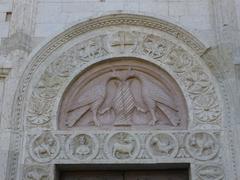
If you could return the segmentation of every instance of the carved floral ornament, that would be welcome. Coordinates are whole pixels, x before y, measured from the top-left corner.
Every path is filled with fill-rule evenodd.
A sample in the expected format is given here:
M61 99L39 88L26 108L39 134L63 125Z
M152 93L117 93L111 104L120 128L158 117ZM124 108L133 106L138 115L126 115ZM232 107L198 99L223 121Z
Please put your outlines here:
M133 31L117 31L110 34L104 34L79 43L61 54L58 58L52 62L42 75L39 82L35 86L34 90L30 99L28 108L27 121L32 126L36 125L45 126L50 123L56 115L56 107L53 106L60 90L64 87L64 83L69 82L73 79L72 75L81 67L93 62L98 59L105 59L111 57L128 56L143 57L151 60L168 71L170 74L174 76L178 84L184 92L184 95L188 102L189 111L190 116L186 117L186 110L180 109L178 103L184 104L182 100L172 98L174 93L168 90L169 86L167 82L155 84L156 79L152 78L144 72L130 65L124 69L117 69L118 65L108 70L105 75L101 75L94 81L84 84L88 87L77 96L75 91L75 97L70 97L75 100L68 111L69 117L65 117L64 113L60 114L60 120L64 117L66 121L64 125L60 123L61 128L74 126L88 112L92 112L92 122L97 126L101 126L101 118L109 119L110 114L114 111L115 120L114 125L118 123L123 125L120 119L124 117L126 120L125 124L131 124L130 121L134 121L133 111L137 111L144 114L150 113L152 116L145 119L149 119L149 124L155 125L158 120L155 114L163 113L169 124L175 127L186 127L186 122L180 122L190 120L194 126L206 124L219 124L221 117L221 112L218 97L210 77L195 56L191 55L182 47L175 44L171 41L159 36ZM155 104L155 108L150 101L151 97ZM153 94L157 91L161 92L161 94ZM111 99L111 94L116 99ZM141 93L141 97L135 97ZM124 65L129 64L131 57L128 62ZM158 108L157 112L152 110ZM78 89L82 87L80 83ZM146 94L149 89L150 94ZM128 106L128 110L123 108ZM83 100L83 103L77 102ZM145 109L142 104L146 105ZM140 103L135 101L141 101Z

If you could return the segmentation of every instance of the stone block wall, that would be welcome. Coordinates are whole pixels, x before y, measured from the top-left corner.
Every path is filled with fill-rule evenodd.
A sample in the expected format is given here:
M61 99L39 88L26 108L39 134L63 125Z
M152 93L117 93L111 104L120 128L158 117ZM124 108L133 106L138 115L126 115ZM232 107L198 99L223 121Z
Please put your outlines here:
M154 16L162 19L166 19L184 26L188 30L197 35L211 45L214 39L213 30L211 19L211 0L137 0L89 0L91 1L83 0L35 0L35 4L34 25L33 36L38 38L47 37L52 34L59 32L65 28L78 21L102 14L117 11L125 11L139 13ZM9 21L6 22L6 12L12 12L12 0L2 0L0 3L0 37L3 38L8 37L9 31ZM26 0L20 0L24 2Z
M0 38L3 38L8 37L9 27L10 21L10 17L8 16L12 16L11 15L7 13L12 12L12 0L1 0L0 3ZM1 43L1 39L0 41Z

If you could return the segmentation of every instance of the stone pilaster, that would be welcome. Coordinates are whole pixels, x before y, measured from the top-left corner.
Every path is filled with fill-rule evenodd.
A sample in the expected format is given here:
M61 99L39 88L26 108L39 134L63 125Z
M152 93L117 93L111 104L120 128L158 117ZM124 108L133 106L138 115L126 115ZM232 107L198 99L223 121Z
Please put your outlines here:
M225 117L226 121L224 121L225 132L225 140L227 145L228 143L228 148L225 148L225 156L227 157L225 161L227 166L224 168L227 168L228 176L232 179L237 179L240 177L240 173L237 169L240 163L238 148L239 140L237 127L240 122L239 118L240 116L239 108L235 108L240 106L239 97L237 94L239 94L239 83L237 83L237 77L239 73L239 68L234 64L238 64L239 60L239 34L237 18L237 11L234 0L224 1L226 0L211 0L212 11L211 15L213 27L215 32L216 47L213 47L216 62L212 62L213 64L217 64L219 78L217 77L221 87L221 91L224 102Z
M13 128L12 124L13 118L11 113L12 105L14 101L14 94L16 91L19 80L26 66L27 62L27 58L32 49L32 35L34 31L35 18L37 5L37 1L33 0L13 0L13 8L11 22L10 21L9 37L3 40L4 51L7 59L13 64L11 74L5 86L6 98L6 102L4 108L6 119L2 123L3 130L8 132L8 138L5 139L8 149L4 149L8 152L8 159L2 163L7 164L6 179L15 180L19 170L21 170L17 167L21 167L19 160L22 154L17 150L16 145L14 140L18 139L18 141L21 141L22 133L22 127ZM6 89L11 89L11 91L6 91Z

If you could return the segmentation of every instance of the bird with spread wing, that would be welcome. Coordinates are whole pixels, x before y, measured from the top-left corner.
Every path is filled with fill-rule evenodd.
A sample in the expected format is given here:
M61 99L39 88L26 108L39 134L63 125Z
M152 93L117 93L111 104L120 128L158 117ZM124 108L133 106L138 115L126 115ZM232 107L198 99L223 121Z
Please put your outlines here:
M173 126L178 126L180 120L177 114L178 110L173 97L167 93L155 83L153 82L145 76L143 74L135 72L132 72L131 78L135 77L135 79L139 81L141 85L142 86L138 88L134 88L141 91L140 93L134 93L135 99L142 99L147 108L144 112L150 112L152 119L149 124L151 125L155 125L158 120L156 116L156 112L157 108L161 113L165 115ZM142 111L142 108L138 110Z
M101 124L98 118L98 114L102 115L112 109L115 115L114 125L130 125L131 123L133 113L135 110L140 111L144 113L150 112L152 119L149 124L154 126L158 120L156 114L157 110L162 112L161 114L165 115L170 122L174 126L178 126L179 122L178 111L173 97L166 92L158 85L147 78L143 73L139 73L132 70L130 66L127 72L122 70L121 73L114 71L110 74L108 76L105 81L98 85L92 87L83 92L77 100L67 111L68 115L67 122L68 127L74 126L87 112L91 111L93 115L93 121L96 126L100 126Z
M68 116L67 121L67 125L68 127L72 127L89 111L91 111L93 115L93 121L96 126L100 126L101 124L97 117L98 112L100 107L103 103L106 98L107 93L106 89L108 86L112 86L113 88L117 88L117 83L118 85L121 81L117 75L115 71L113 71L111 76L105 80L105 82L95 86L82 93L81 95L73 105L67 110ZM113 91L111 92L107 92L110 93L115 92Z

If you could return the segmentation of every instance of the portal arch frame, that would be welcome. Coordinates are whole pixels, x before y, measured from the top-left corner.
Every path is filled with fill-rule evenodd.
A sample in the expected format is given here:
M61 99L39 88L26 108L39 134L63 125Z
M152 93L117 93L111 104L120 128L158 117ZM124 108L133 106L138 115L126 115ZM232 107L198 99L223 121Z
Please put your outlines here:
M129 57L140 58L155 64L168 72L178 83L184 93L189 109L191 122L198 122L197 117L202 119L201 123L191 124L188 129L181 131L166 131L166 137L173 140L177 146L178 153L174 156L160 157L158 159L160 163L181 162L188 162L191 164L192 180L198 177L201 170L205 168L202 164L202 159L206 162L208 166L217 169L222 169L221 164L219 146L222 127L222 109L221 100L215 80L211 73L201 60L200 56L204 53L206 49L203 44L190 34L181 28L172 24L154 18L136 15L124 14L115 14L101 17L78 24L65 31L54 38L32 56L31 60L22 77L15 99L15 104L13 108L14 128L17 130L25 129L22 139L20 135L12 139L13 147L17 152L20 152L20 142L23 141L26 146L21 154L22 159L21 164L24 164L24 168L20 170L25 176L33 170L29 166L35 166L41 173L49 172L48 177L52 178L53 174L43 167L46 165L53 168L54 164L61 163L88 163L88 161L73 161L63 152L67 149L65 147L75 140L71 133L67 131L58 131L56 123L57 119L56 115L62 94L71 81L83 70L91 65L104 60L114 58ZM106 132L98 131L88 137L94 138L93 142L98 142L100 150L105 136L109 139L120 133L133 137L138 144L139 149L136 151L135 162L147 163L151 163L151 158L148 154L145 142L147 138L153 134L157 134L162 132L132 131L120 131L112 132L110 137ZM194 147L186 150L185 146L191 144L190 134L195 138L206 138L212 145L208 147L210 150L203 153L211 153L211 148L217 153L209 159L204 158L194 157L194 152L188 153L189 149L194 151ZM60 65L59 57L66 58L71 62L74 46L79 44L78 49L83 50L81 64L75 66L76 71L72 70L71 63ZM50 158L44 166L41 162L34 161L42 156L36 150L39 143L45 142L45 139L52 139L47 143L51 151L60 151L53 153L55 157L53 159L49 153L44 155L44 159ZM104 160L104 154L99 150L95 158L97 163L110 163L112 158L107 155ZM122 36L135 42L119 42L114 45L113 40ZM143 43L147 38L152 44L152 49L144 50ZM166 49L162 52L156 52L160 49L154 49L154 45L159 43L165 45ZM29 124L29 118L33 123L34 113L41 117L34 118L36 123ZM52 96L56 96L57 100L52 104ZM49 111L50 108L50 116L48 117L43 111ZM207 114L212 107L214 110L213 114ZM11 164L11 168L16 172L17 167ZM56 83L61 84L61 88L55 88ZM209 101L208 105L202 104L204 100ZM44 103L43 101L50 101L51 106ZM54 118L54 125L40 122L53 122ZM82 131L82 135L87 137L87 132ZM54 148L55 144L60 144L60 148ZM16 163L16 159L12 159L9 163ZM36 154L37 158L31 158L32 154ZM121 161L120 159L119 163L127 163L127 160ZM65 143L67 138L73 138L66 141L70 142L66 145ZM30 148L26 145L31 142L36 144L31 144ZM192 73L190 77L185 78L188 73ZM208 100L213 95L215 100ZM55 72L59 76L52 76ZM95 147L94 143L88 146ZM99 158L103 158L103 160L98 162ZM104 144L103 150L108 145ZM64 66L70 69L64 70ZM176 61L180 58L182 62ZM63 60L62 63L68 62ZM209 121L212 117L214 120ZM38 93L38 97L34 96ZM54 107L52 111L50 107ZM34 139L38 141L30 141Z

